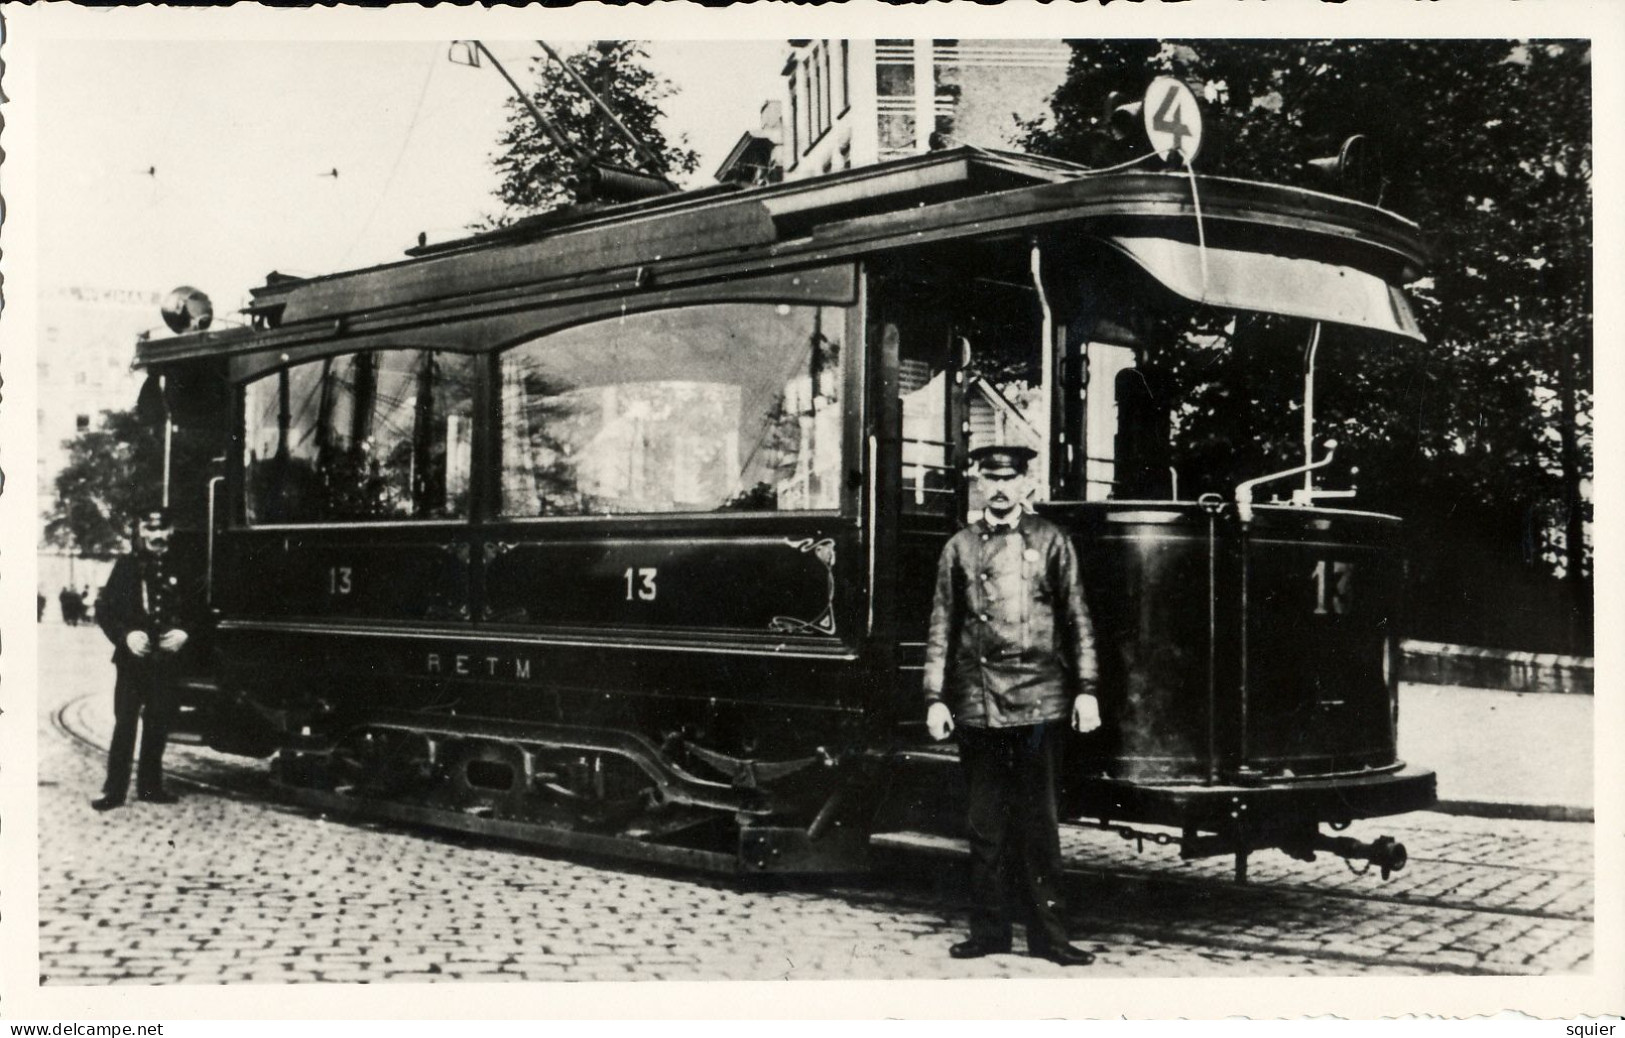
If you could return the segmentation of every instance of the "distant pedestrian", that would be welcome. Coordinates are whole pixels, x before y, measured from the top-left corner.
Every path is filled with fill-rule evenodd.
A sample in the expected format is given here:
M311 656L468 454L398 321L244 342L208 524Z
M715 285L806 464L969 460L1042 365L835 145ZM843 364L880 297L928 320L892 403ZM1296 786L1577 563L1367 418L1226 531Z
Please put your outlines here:
M78 616L81 623L90 621L92 617L90 589L89 585L83 585L78 594Z
M63 586L59 593L58 598L62 619L65 625L76 626L78 619L75 593L69 586Z
M940 741L957 732L960 759L967 780L972 906L969 938L949 948L953 958L968 959L1012 950L1012 917L1005 889L1014 884L1026 905L1028 952L1065 966L1088 965L1095 956L1071 944L1065 926L1056 785L1066 720L1080 733L1100 727L1092 628L1084 602L1077 554L1063 529L1022 509L1033 490L1026 469L1035 452L1026 447L994 446L971 451L972 470L986 502L983 518L951 537L940 557L928 639L924 685L929 735Z
M37 590L37 622L43 622L43 615L46 609L47 601L45 594L41 591Z
M102 796L91 804L100 812L122 806L127 794L138 720L142 731L136 796L146 803L173 804L177 798L162 787L162 758L175 708L172 680L176 662L188 642L194 597L179 579L168 559L173 528L167 509L155 507L140 513L132 554L118 559L101 594L97 622L115 647L115 727L109 751L107 775Z

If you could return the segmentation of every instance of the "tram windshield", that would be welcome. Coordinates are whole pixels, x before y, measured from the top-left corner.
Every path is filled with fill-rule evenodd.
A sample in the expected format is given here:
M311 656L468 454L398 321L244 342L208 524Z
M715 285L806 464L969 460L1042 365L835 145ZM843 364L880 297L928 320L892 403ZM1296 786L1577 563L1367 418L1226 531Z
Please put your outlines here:
M1320 437L1358 411L1360 387L1397 340L1422 338L1400 292L1373 275L1308 259L1199 249L1176 242L1133 239L1099 244L1071 269L1078 272L1060 291L1066 331L1064 371L1080 392L1062 394L1069 402L1067 440L1081 448L1082 461L1065 467L1069 496L1092 500L1189 500L1209 491L1227 495L1238 482L1302 460L1306 407L1313 407L1314 370L1319 357L1320 417L1312 426Z
M1379 420L1361 416L1372 377L1402 375L1404 354L1392 345L1422 338L1398 289L1365 271L1307 258L1208 248L1165 239L1084 237L1033 244L1002 240L960 247L955 254L914 260L875 284L881 334L895 338L901 434L902 511L909 516L959 520L979 513L975 487L962 479L964 452L985 444L1018 444L1040 452L1038 500L1192 500L1211 491L1228 497L1239 482L1303 462L1307 378L1319 364L1320 412L1310 424L1321 440ZM1347 463L1340 460L1316 478L1347 486Z

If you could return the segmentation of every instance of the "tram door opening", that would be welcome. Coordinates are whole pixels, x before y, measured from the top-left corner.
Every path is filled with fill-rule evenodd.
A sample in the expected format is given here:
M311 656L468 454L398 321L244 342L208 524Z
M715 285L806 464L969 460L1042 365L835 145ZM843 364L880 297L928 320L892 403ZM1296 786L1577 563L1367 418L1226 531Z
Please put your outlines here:
M145 489L168 505L176 530L166 560L167 571L197 598L197 606L205 610L214 605L212 529L223 522L225 461L230 447L232 400L223 362L205 360L173 365L150 374L137 402L137 413L164 454L161 485ZM191 630L188 651L180 655L181 678L187 682L206 682L210 674L214 648L213 624L205 623ZM192 700L182 699L172 726L172 737L182 740L200 738L210 718L200 716Z
M1088 500L1170 500L1178 498L1177 478L1173 470L1170 440L1170 401L1165 377L1154 368L1141 367L1135 348L1110 342L1088 342L1084 349L1087 377L1083 403L1083 499Z
M985 444L1027 445L1041 454L1034 466L1037 500L1051 496L1047 479L1049 384L1043 373L1043 319L1036 292L1023 281L1024 269L1016 265L1006 272L989 263L975 275L960 267L929 281L881 282L875 295L882 368L895 364L893 399L884 402L896 430L897 486L892 489L897 527L895 629L898 648L897 716L908 726L922 722L920 687L937 561L945 542L965 523L979 517L982 505L966 475L967 452Z

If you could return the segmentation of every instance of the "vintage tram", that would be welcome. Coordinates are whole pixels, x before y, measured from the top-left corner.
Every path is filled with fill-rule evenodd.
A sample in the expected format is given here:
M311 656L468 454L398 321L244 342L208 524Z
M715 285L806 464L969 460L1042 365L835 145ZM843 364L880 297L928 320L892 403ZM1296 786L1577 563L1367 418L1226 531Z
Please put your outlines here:
M144 408L167 428L166 493L182 527L173 551L192 568L211 615L182 680L193 727L216 749L271 758L278 786L303 804L549 844L739 872L859 869L882 833L953 833L961 818L953 749L926 738L920 676L936 555L975 505L963 475L966 450L983 442L1022 443L1040 451L1040 511L1070 531L1080 550L1102 655L1104 729L1070 745L1063 798L1068 818L1112 826L1155 826L1188 857L1273 849L1403 866L1403 846L1320 831L1432 804L1435 776L1396 757L1400 520L1324 504L1313 475L1330 448L1306 438L1303 464L1234 457L1251 478L1192 497L1193 478L1169 463L1168 417L1179 401L1157 401L1150 361L1173 338L1202 334L1211 349L1240 350L1258 327L1343 349L1391 349L1422 338L1398 286L1419 275L1426 255L1415 225L1371 205L1318 192L1176 172L1103 172L1025 155L965 148L752 189L718 187L546 214L498 231L411 249L402 262L311 279L271 275L252 295L247 324L140 342Z

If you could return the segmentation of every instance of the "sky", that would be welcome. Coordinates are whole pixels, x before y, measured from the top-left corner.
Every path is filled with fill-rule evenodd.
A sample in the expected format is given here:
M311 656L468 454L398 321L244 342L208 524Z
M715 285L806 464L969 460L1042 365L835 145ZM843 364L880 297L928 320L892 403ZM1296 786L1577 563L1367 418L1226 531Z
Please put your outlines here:
M502 129L508 86L493 68L472 69L447 60L450 41L372 42L209 42L76 40L45 45L38 87L50 117L41 122L39 148L41 290L72 286L164 291L185 283L209 293L218 313L236 309L267 272L318 274L398 259L423 231L432 242L456 236L483 213L496 211L490 157ZM705 182L744 131L757 127L759 106L776 91L786 43L771 41L658 41L648 45L654 66L679 89L666 103L668 137L686 136L702 157L693 185ZM487 41L516 78L541 49L528 41Z

